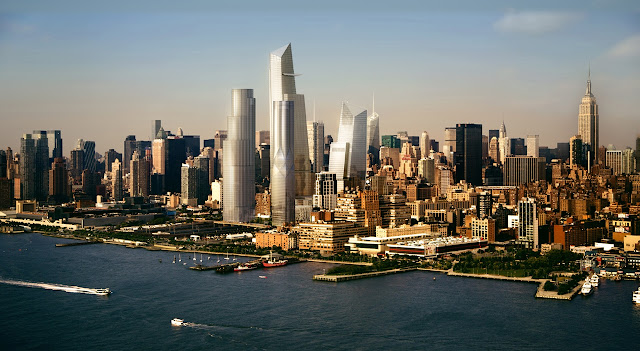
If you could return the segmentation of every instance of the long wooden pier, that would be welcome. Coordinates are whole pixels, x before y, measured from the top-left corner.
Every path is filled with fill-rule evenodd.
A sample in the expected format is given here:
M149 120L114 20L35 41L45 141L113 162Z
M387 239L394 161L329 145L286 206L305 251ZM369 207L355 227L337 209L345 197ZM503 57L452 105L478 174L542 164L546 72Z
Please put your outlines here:
M58 243L54 245L57 247L61 247L76 246L83 245L96 244L100 242L96 241L79 241L81 242L63 243Z
M381 271L349 275L326 275L328 274L314 275L313 280L321 281L338 282L359 279L367 278L386 275L406 272L416 270L415 266L410 268L403 268Z

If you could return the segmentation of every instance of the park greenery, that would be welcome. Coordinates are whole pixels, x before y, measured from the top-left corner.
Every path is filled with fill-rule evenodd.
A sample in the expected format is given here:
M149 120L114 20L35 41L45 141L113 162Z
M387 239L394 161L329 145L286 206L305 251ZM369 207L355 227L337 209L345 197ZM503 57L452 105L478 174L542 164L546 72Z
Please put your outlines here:
M459 256L458 261L453 268L455 272L481 274L490 274L519 277L547 278L550 273L555 271L572 272L578 272L580 267L578 261L581 257L581 255L568 251L560 250L552 250L544 255L530 250L520 249L504 252L486 252L479 254L466 253Z

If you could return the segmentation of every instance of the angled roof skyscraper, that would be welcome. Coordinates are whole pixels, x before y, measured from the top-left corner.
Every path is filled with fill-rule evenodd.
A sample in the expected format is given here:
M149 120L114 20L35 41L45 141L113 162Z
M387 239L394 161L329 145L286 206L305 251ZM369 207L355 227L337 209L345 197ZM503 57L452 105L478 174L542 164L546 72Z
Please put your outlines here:
M271 139L271 164L273 169L274 163L274 157L279 151L277 145L281 144L274 141L274 109L278 101L293 101L293 107L294 121L292 126L294 137L293 160L295 176L295 184L293 190L296 196L310 196L313 194L314 182L314 176L312 172L309 158L307 132L305 103L304 99L304 95L297 93L295 83L295 75L292 58L291 43L270 53L269 80Z

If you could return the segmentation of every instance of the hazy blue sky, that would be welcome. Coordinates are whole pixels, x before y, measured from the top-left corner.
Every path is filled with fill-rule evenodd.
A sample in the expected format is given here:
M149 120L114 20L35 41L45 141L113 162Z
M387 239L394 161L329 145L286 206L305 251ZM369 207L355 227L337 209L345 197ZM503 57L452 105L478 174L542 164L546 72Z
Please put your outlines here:
M165 129L211 138L216 130L225 129L232 88L254 88L257 101L257 129L268 129L268 52L292 42L298 92L306 95L308 121L312 119L314 101L316 106L316 119L324 121L326 133L336 135L341 100L370 109L374 92L383 135L405 130L416 136L424 129L440 141L445 127L460 123L481 123L485 134L505 120L510 138L539 133L542 145L554 146L577 133L578 104L585 91L588 65L591 61L592 88L600 107L601 144L633 145L640 130L640 114L636 103L640 95L640 2L593 1L551 2L455 2L446 6L425 4L421 1L324 1L310 6L293 1L227 1L212 5L204 1L189 1L178 6L160 0L123 5L88 5L79 1L31 2L4 0L0 6L0 147L18 148L20 135L35 129L62 129L66 156L79 138L95 140L100 154L110 147L122 152L124 136L134 133L140 139L150 138L152 119L162 119Z

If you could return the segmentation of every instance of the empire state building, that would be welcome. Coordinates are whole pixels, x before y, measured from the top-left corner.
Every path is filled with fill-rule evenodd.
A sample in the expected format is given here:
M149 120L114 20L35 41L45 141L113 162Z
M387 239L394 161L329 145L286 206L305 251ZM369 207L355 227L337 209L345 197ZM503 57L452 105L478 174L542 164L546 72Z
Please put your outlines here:
M588 145L591 154L589 158L593 164L598 162L599 132L599 123L598 106L595 98L591 91L590 69L589 71L586 92L581 101L579 108L578 134L582 136L583 145Z

